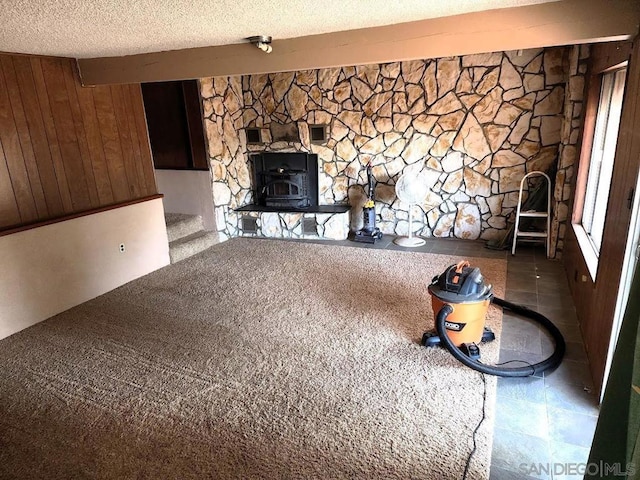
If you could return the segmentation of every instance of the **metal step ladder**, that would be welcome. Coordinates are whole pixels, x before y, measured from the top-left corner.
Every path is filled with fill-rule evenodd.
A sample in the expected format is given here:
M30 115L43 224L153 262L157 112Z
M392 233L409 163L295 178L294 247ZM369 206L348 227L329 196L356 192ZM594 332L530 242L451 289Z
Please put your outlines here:
M550 241L549 243L551 212L551 181L549 177L546 173L539 171L534 171L525 175L522 179L520 183L519 193L512 247L512 255L515 255L518 238L530 241L536 241L540 239L545 239L546 253L548 259L550 256ZM547 184L547 206L546 211L522 211L522 199L524 186L527 179L536 176L542 176ZM537 218L546 218L546 231L542 232L536 232L520 231L520 217Z

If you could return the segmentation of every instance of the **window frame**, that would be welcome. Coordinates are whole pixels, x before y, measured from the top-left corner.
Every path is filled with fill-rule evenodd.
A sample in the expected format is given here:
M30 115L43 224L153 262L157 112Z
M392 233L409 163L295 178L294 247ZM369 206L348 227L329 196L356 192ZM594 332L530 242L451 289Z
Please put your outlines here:
M626 88L628 78L628 60L593 73L590 75L586 99L582 140L571 221L572 226L575 236L592 279L595 283L599 262L599 258L603 245L598 249L590 235L582 224L588 182L596 129L603 79L605 75L614 74L621 70L625 69L625 80L621 104L624 100L624 92ZM607 213L609 208L610 191L605 209L605 225ZM612 154L615 156L618 132Z

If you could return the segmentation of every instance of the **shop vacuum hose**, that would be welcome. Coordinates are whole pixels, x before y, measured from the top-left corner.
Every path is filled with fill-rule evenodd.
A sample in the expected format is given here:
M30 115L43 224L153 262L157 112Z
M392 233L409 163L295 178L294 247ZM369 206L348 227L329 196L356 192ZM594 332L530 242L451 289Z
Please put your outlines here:
M442 343L445 347L455 358L466 366L483 373L503 377L522 377L533 376L547 370L556 368L560 363L565 353L566 347L565 341L559 329L545 316L526 307L512 303L497 297L492 297L492 302L506 310L533 320L539 324L550 333L555 343L555 350L551 356L536 364L510 368L499 366L488 365L471 358L461 351L448 336L445 323L449 315L453 313L453 307L446 303L436 315L436 329Z

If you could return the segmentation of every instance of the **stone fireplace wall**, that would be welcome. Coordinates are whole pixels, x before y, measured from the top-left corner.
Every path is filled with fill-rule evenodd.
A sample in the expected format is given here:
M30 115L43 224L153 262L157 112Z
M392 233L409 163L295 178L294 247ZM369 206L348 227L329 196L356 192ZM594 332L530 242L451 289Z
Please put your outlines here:
M212 179L212 186L217 228L221 241L237 235L238 217L234 209L251 202L252 196L251 174L249 170L246 148L245 126L243 117L244 105L240 77L217 77L200 80L204 121Z
M589 52L589 45L577 45L570 48L569 54L567 78L567 87L565 91L561 139L555 184L552 200L554 213L551 226L551 257L561 258L564 244L564 237L570 215L569 207L573 192L573 178L576 171L575 165L578 158L578 141L582 128L585 75L587 71Z
M426 236L501 239L514 215L520 178L531 170L549 171L555 179L561 142L568 145L561 132L575 125L574 110L567 114L570 46L385 64L202 80L203 107L210 152L217 217L223 237L237 235L238 217L231 209L251 202L248 154L254 151L309 151L319 154L320 204L349 203L352 207L351 228L359 228L365 196L365 165L371 161L377 181L376 197L380 228L386 233L406 234L408 230L408 207L396 198L393 186L401 174L425 170L430 192L423 204L414 207L414 232ZM309 125L328 125L328 140L321 145L310 142ZM261 128L263 144L246 144L244 128ZM282 131L290 131L293 125L297 138L275 139ZM563 193L555 204L555 214L561 213L567 194ZM579 89L580 70L571 70L571 82ZM556 226L554 240L561 240L563 231ZM572 172L565 172L564 182L569 182Z

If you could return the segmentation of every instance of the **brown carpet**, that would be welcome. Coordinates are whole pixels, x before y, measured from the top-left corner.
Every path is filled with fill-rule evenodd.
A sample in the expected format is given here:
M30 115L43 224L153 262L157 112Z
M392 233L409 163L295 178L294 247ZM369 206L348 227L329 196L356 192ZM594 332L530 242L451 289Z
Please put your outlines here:
M464 367L443 350L422 348L418 343L423 331L434 326L426 284L459 257L269 240L235 239L131 283L8 338L0 342L0 478L275 479L461 479L488 479L496 381ZM474 258L471 263L479 267L501 297L505 291L506 261ZM491 306L488 323L499 334L501 311ZM497 359L498 342L482 347L484 361Z

